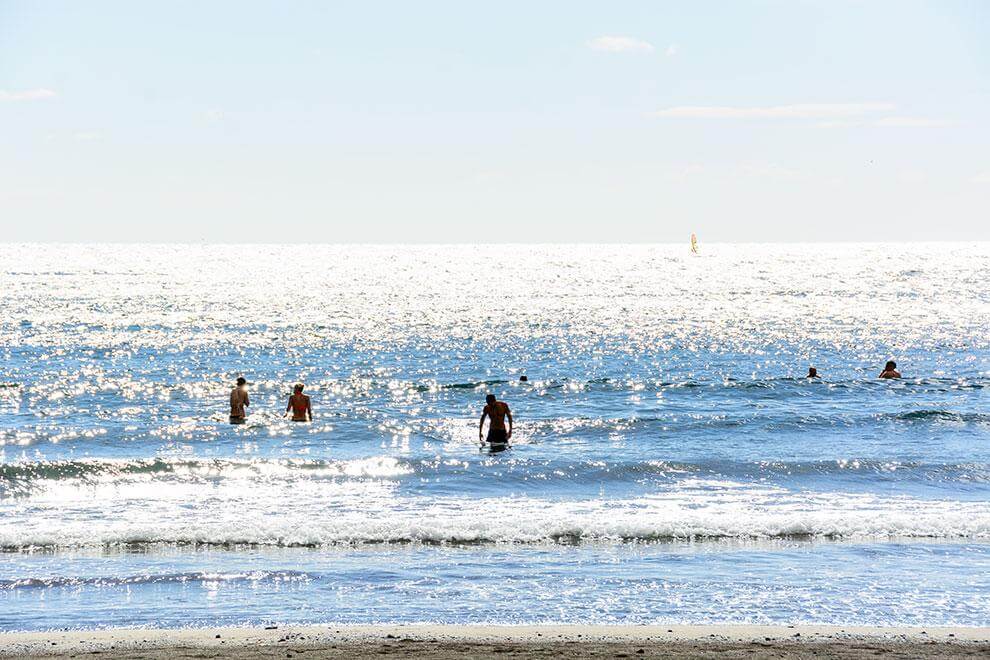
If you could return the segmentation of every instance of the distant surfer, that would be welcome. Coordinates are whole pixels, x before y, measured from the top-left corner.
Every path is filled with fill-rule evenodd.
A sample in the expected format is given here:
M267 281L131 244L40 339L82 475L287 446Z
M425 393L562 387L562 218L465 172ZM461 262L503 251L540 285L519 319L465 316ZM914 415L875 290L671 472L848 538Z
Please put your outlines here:
M313 418L312 413L310 397L303 393L304 385L300 383L294 386L294 393L290 396L285 413L292 412L292 421L301 422L312 421Z
M690 241L691 245L691 252L694 254L698 254L698 248L697 239L696 235L692 232Z
M246 413L245 409L250 405L247 389L247 382L245 378L239 377L236 382L236 386L232 390L230 396L230 416L229 420L231 424L243 424L245 421Z
M506 446L512 434L513 419L508 405L504 402L498 401L493 394L487 394L486 403L479 424L479 440L483 446L486 442L493 446ZM489 428L486 441L484 439L484 424L486 417L490 418ZM506 417L508 421L508 429L505 425Z
M901 374L897 370L895 361L887 361L883 370L878 377L882 379L897 379L901 378Z
M810 379L819 378L819 375L816 368L812 366L813 367L809 367L809 371L806 377Z

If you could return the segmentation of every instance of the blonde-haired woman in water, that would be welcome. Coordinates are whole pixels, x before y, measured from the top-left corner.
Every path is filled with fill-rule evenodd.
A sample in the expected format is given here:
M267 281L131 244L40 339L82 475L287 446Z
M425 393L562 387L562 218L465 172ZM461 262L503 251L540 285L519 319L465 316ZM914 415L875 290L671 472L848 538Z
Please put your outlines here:
M302 422L311 421L313 420L310 397L303 394L304 385L300 383L294 386L294 392L290 397L286 409L286 413L292 411L292 421Z

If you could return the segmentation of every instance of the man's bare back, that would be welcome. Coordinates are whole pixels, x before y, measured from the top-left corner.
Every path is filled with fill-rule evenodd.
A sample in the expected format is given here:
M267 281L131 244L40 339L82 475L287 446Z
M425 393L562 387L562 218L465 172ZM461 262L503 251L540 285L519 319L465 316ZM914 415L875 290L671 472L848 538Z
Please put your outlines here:
M243 423L246 416L246 409L250 404L248 394L246 388L246 382L244 378L239 378L236 385L232 390L230 396L230 423Z
M479 422L479 441L485 442L483 431L485 418L490 418L490 424L487 438L487 442L494 445L506 445L511 437L513 421L511 412L507 404L496 400L495 395L487 395L486 404ZM505 421L508 417L508 429L506 429Z
M901 378L901 374L896 368L896 363L892 361L888 361L885 366L882 372L880 373L879 378L884 379L897 379Z
M485 406L483 412L490 418L490 428L494 429L505 430L505 417L509 410L508 406L505 402L496 401L494 404Z

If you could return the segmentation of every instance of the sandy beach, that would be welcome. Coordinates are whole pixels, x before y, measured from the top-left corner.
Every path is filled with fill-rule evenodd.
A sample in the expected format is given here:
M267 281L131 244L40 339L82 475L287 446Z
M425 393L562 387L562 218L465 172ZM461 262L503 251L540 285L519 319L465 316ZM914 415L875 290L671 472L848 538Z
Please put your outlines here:
M0 634L0 658L19 658L99 656L109 658L273 658L277 657L332 658L392 656L397 657L459 658L505 656L543 658L560 656L584 658L615 657L758 658L866 657L919 658L990 657L990 628L901 628L837 626L678 625L664 626L455 626L433 625L383 626L327 625L260 628L166 629L123 629L88 631L61 631Z

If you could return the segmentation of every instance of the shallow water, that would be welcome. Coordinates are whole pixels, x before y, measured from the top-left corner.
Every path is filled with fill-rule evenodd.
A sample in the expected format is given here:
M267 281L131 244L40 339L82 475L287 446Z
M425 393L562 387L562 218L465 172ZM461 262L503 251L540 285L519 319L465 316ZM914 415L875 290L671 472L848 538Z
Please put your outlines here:
M905 245L712 245L694 258L681 246L320 247L230 246L0 246L0 587L0 629L156 624L179 626L268 622L693 622L724 621L990 625L990 244L909 244ZM512 450L494 455L477 449L477 415L489 390L510 404L517 421ZM230 381L242 372L252 381L249 423L230 427L225 416ZM292 424L280 417L293 381L305 380L317 417L313 424ZM905 379L889 383L875 378L886 358L896 359ZM819 367L821 381L803 379L809 363Z

